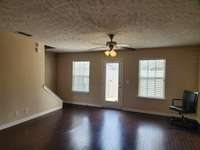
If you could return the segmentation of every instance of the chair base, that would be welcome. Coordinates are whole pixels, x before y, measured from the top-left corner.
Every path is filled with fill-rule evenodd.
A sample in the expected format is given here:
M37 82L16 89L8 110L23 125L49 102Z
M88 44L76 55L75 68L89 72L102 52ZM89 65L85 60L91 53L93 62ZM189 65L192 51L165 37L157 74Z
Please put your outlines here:
M183 115L181 118L176 117L172 117L170 120L170 124L172 125L186 129L190 129L195 130L199 128L199 126L197 122L193 120L185 118Z

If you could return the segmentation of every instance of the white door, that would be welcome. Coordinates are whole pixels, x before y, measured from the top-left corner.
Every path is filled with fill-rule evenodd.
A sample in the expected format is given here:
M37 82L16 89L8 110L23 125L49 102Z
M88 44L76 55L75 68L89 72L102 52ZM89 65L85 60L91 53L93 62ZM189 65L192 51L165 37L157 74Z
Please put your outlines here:
M122 61L120 60L107 60L109 61L104 61L104 69L103 67L104 73L104 84L103 88L104 94L103 92L104 98L104 106L107 107L118 108L121 106L122 102Z

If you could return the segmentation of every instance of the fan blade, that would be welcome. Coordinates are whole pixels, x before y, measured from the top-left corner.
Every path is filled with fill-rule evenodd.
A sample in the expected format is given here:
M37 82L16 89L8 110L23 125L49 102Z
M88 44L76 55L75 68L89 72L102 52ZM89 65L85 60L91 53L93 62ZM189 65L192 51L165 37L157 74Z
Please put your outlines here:
M91 44L99 46L107 46L105 44L99 43L91 43Z
M136 51L136 49L131 47L120 46L116 48L119 49L123 49L127 50Z
M96 48L87 49L87 51L94 51L103 50L107 50L109 48L107 47L94 47Z
M121 43L117 43L117 47L131 47L131 45L129 44Z
M131 47L122 47L122 48L127 50L136 51L136 49Z

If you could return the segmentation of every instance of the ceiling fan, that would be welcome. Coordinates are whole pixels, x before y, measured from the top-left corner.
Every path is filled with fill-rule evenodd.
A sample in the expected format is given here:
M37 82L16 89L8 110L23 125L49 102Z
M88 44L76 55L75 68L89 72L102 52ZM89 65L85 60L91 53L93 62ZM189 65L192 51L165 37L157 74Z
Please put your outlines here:
M104 52L106 56L115 57L117 56L117 54L116 50L118 49L122 49L131 50L135 51L137 49L130 47L130 46L126 44L121 44L120 42L120 44L115 41L113 41L113 39L115 35L113 34L108 34L108 36L110 39L110 41L107 41L105 45L103 46L105 47L101 47L90 49L91 50L103 50L108 49Z

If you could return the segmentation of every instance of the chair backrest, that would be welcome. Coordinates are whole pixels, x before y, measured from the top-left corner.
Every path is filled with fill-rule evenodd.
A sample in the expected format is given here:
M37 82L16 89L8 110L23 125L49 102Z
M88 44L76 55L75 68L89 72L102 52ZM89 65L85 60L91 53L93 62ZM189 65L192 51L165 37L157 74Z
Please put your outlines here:
M198 98L199 93L198 92L194 92L185 90L183 94L183 108L185 113L195 113L197 108L197 104Z

